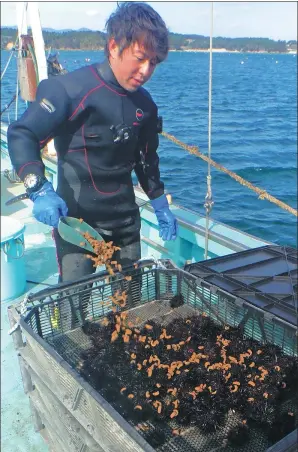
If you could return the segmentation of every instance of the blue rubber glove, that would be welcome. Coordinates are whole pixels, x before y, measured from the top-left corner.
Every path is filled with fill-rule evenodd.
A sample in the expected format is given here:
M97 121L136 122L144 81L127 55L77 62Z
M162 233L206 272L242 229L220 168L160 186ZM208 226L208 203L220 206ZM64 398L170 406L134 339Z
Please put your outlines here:
M159 225L159 236L164 240L175 240L177 236L178 224L176 219L170 210L168 202L166 197L167 196L163 195L153 200L151 200L151 204L154 209Z
M66 204L63 199L58 196L54 190L53 185L49 182L45 182L43 186L39 190L35 192L30 194L29 198L34 202L33 210L33 214L36 219L41 222L50 226L57 228L58 226L59 216L67 216L68 209Z

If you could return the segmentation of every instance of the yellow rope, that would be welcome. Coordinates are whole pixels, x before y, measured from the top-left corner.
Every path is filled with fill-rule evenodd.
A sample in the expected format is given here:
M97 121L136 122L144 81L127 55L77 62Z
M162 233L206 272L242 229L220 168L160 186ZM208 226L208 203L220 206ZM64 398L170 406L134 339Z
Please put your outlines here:
M198 147L194 146L190 146L182 142L166 132L160 133L166 138L186 150L190 153L199 157L205 161L209 163L214 167L223 172L227 174L242 185L247 187L257 193L259 199L266 199L271 202L277 205L281 208L298 217L298 211L266 192L266 190L261 189L255 186L232 171L229 170L216 162L207 156L198 151Z

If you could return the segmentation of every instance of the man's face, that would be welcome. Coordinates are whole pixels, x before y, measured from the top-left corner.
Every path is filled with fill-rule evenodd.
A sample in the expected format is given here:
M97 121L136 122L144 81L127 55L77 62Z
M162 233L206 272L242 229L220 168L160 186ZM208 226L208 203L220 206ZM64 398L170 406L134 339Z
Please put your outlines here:
M145 49L143 45L137 43L131 44L131 46L125 49L120 56L119 47L118 46L112 38L109 45L110 56L109 61L114 74L119 84L125 89L130 92L134 92L141 86L149 80L155 69L157 62L156 54Z

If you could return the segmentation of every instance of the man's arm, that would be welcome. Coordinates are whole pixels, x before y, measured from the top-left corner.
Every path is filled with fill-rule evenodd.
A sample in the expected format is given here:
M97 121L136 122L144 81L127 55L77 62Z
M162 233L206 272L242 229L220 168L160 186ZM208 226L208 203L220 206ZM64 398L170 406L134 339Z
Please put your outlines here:
M136 174L141 185L150 200L158 221L159 227L159 235L164 240L175 240L177 236L178 226L176 219L170 210L168 202L164 192L164 184L160 179L159 162L159 158L157 154L157 150L159 142L158 135L158 126L157 107L156 112L151 121L150 121L141 137L139 151L141 148L140 156L137 156L137 163L135 169Z
M56 193L52 185L44 176L44 165L41 158L40 149L55 135L58 128L69 116L69 108L70 102L63 86L57 79L43 80L39 85L37 90L36 99L29 107L19 120L13 123L9 126L7 135L8 139L8 150L13 165L18 175L24 182L29 197L33 202L33 215L39 221L53 227L57 228L60 216L66 216L68 210L64 201Z
M160 180L159 159L157 152L159 141L157 130L157 109L156 113L148 123L142 132L140 140L140 144L137 150L135 172L142 188L149 198L151 200L159 197L164 194L164 183Z
M56 79L48 79L42 81L39 85L37 90L36 99L28 108L19 120L15 121L9 126L7 134L8 142L8 150L13 165L17 173L22 180L31 173L44 176L44 165L41 158L40 150L54 136L57 129L68 117L70 101L66 92L62 84Z

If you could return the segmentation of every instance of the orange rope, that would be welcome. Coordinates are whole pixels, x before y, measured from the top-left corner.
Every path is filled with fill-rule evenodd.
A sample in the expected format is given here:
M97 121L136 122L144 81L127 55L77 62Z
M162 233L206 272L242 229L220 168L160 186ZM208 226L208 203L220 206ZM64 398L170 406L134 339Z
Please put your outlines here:
M298 217L298 211L290 206L271 195L267 191L257 187L251 183L241 177L232 171L231 171L226 168L200 152L196 146L190 146L182 142L166 132L160 133L166 138L186 150L191 154L195 155L199 157L203 160L210 164L217 169L227 174L232 178L242 185L247 187L257 193L259 199L266 199L271 202L277 205L281 208Z

